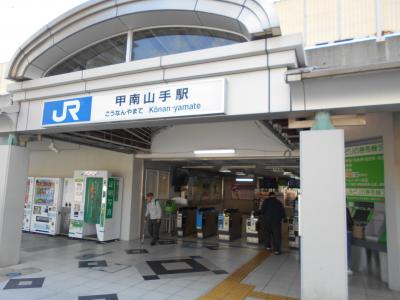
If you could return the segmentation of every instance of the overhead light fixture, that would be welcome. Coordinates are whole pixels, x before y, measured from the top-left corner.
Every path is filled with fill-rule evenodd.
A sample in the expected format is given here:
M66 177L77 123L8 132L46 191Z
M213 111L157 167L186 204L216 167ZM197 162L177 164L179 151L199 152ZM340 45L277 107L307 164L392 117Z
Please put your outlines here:
M256 165L228 165L223 167L226 167L224 168L233 169L240 169L244 170L249 169L255 169L256 167Z
M254 178L236 178L236 182L254 182Z
M280 165L278 166L265 166L264 169L268 170L272 169L271 170L278 168L281 169L285 168L288 169L298 169L301 167L298 165Z
M207 149L203 150L194 150L194 154L197 155L202 155L219 154L235 154L235 149Z
M219 171L219 172L224 173L230 173L233 172L229 169L225 167L221 167Z
M243 172L236 172L235 175L240 176L244 176L247 175Z
M184 166L181 168L186 169L212 169L215 167L213 166Z

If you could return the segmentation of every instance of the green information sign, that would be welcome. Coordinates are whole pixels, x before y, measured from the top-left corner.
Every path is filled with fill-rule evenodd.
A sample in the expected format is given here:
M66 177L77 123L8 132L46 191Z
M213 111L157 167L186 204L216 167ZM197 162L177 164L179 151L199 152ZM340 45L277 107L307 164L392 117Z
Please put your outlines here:
M111 219L113 215L113 204L115 200L116 196L116 192L117 188L116 183L116 179L114 178L108 178L107 189L106 209L106 217L107 219Z
M100 224L100 215L102 196L102 185L103 181L102 178L88 177L86 180L85 202L84 219L85 223L94 224Z
M383 147L382 143L371 143L368 144L346 147L346 197L349 202L359 201L370 202L384 202L384 164Z

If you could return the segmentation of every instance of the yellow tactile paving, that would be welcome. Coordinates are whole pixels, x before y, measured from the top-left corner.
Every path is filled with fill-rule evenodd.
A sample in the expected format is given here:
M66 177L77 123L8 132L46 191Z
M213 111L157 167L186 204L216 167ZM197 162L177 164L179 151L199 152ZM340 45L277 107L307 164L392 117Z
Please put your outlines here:
M241 281L259 265L263 261L271 254L265 251L261 251L254 257L249 261L236 270L229 276L208 293L197 299L202 300L242 300L247 298L245 297L252 297L257 299L266 300L296 300L291 298L287 297L271 295L265 293L254 291L255 285L242 284Z

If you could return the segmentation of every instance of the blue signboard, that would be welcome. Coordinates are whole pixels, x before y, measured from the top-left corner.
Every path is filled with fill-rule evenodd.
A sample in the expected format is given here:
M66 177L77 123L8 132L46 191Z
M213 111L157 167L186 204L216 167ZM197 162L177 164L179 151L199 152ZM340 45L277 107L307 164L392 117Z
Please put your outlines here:
M85 97L75 98L63 100L49 101L44 103L43 111L42 126L53 125L74 123L87 122L91 120L92 102L92 96L87 96Z

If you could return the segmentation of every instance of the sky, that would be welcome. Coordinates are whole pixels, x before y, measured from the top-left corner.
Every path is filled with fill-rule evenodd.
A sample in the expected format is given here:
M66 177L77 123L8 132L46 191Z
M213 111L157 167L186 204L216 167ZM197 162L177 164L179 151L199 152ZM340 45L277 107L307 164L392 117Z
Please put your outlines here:
M0 62L9 62L17 49L32 35L55 18L72 8L86 1L87 0L0 0Z

